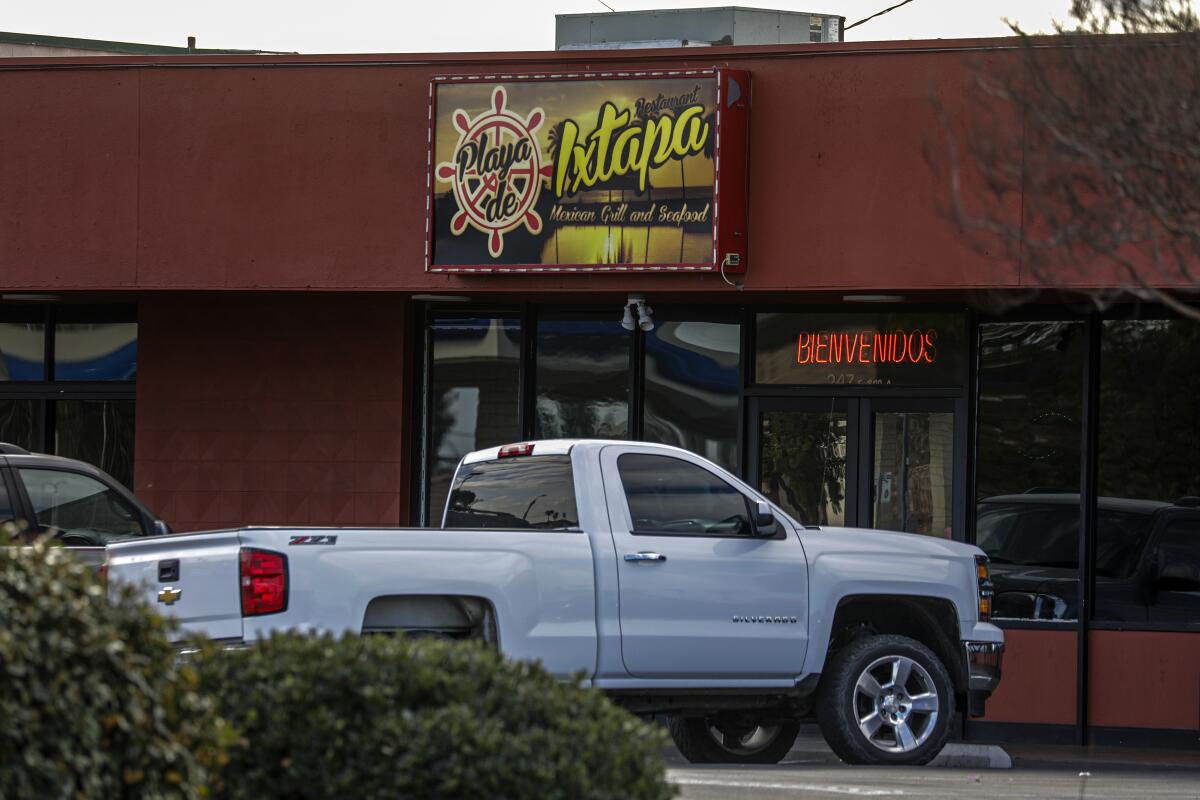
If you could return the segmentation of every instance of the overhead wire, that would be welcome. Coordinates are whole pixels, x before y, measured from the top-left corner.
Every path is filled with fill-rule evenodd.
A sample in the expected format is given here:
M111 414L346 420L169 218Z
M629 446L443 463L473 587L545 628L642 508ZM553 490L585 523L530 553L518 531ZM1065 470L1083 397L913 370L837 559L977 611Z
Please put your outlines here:
M846 26L843 30L848 30L876 18L902 7L914 0L903 0L894 5Z

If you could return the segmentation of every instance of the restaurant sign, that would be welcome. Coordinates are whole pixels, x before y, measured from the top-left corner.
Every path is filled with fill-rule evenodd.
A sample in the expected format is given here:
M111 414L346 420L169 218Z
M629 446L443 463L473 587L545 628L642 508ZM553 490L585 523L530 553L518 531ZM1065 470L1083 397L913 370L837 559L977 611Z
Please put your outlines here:
M626 73L582 73L563 75L437 77L431 83L426 268L430 272L515 272L710 271L743 272L746 260L746 146L750 81L746 72L712 69Z

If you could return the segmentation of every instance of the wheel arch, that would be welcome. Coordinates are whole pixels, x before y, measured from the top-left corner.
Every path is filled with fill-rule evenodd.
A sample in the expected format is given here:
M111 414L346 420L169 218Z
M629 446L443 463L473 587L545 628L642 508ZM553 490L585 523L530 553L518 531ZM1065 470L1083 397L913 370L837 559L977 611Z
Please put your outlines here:
M449 638L482 640L495 647L499 647L499 633L495 608L489 600L483 597L464 595L421 595L391 594L374 597L365 608L361 629L364 634L405 632L411 634L444 636Z
M844 597L838 603L830 630L830 637L823 656L824 664L840 649L859 635L884 634L902 635L917 640L931 649L944 664L953 682L956 695L965 699L968 686L967 665L960 641L958 614L954 603L948 599L934 596L857 594Z

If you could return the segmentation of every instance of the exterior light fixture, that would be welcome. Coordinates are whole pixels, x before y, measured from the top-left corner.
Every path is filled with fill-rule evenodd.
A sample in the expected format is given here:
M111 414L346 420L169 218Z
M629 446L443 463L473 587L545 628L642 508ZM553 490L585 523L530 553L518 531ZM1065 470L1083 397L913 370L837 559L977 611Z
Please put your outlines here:
M637 326L643 331L648 332L654 329L654 323L652 317L653 309L648 306L644 297L639 295L629 295L624 306L621 324L624 329L632 332ZM633 313L636 309L637 317L635 324Z

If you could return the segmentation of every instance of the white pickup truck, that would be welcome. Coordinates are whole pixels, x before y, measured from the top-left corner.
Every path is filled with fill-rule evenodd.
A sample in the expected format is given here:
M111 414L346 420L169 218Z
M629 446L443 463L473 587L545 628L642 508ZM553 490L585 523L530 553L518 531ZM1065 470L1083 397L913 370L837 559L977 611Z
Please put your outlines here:
M802 525L732 474L690 452L667 446L632 442L561 440L517 444L471 453L459 463L440 529L309 529L261 527L135 539L108 545L108 578L142 584L150 601L179 618L183 628L238 647L277 629L419 635L482 640L512 658L536 660L561 677L579 673L633 713L665 716L680 751L693 762L774 763L788 752L802 722L816 718L833 751L851 763L922 764L937 755L950 732L956 708L978 716L999 679L1004 634L988 621L992 589L985 555L974 546L917 535Z

